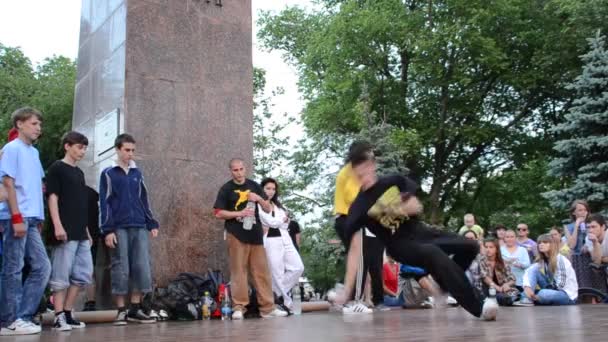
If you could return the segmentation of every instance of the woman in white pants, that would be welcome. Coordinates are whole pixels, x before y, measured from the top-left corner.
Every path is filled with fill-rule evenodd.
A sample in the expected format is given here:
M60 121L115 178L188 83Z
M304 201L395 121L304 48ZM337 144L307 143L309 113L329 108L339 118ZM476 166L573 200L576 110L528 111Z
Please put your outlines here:
M294 286L298 285L299 279L304 270L304 266L300 256L292 241L288 231L289 219L286 211L278 199L279 194L277 181L271 178L265 178L261 184L265 193L269 199L273 208L269 214L259 209L260 219L265 232L264 237L264 244L266 251L268 262L272 277L272 285L273 291L278 297L282 297L284 305L287 309L291 309L292 304L292 300L289 293Z

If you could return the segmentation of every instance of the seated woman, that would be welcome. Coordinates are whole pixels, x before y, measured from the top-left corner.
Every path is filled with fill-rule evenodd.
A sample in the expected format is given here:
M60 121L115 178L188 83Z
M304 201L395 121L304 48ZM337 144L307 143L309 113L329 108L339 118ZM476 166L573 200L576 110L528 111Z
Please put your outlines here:
M536 262L526 270L523 281L525 296L537 305L569 305L574 304L578 296L578 285L575 272L569 260L558 252L558 246L549 234L542 234L537 241L538 254Z
M279 300L277 304L283 305L283 309L291 310L293 302L289 294L292 288L299 284L299 279L304 270L304 266L300 256L293 243L288 231L289 221L286 211L279 201L279 193L278 184L273 178L266 178L261 182L264 192L270 200L272 206L272 210L269 214L262 210L258 210L260 219L265 232L264 237L264 245L266 252L269 267L272 277L272 286L274 294L284 301Z
M515 286L516 279L511 270L510 266L503 261L500 251L500 244L497 239L491 238L484 241L485 258L483 258L480 264L480 272L483 283L483 293L487 297L491 288L496 289L496 299L499 305L504 306L511 306L518 298L520 293Z
M515 286L520 292L523 291L522 284L523 286L523 274L530 264L530 258L527 250L517 244L516 233L510 229L505 232L504 237L505 245L500 248L502 258L505 264L509 265L516 280Z

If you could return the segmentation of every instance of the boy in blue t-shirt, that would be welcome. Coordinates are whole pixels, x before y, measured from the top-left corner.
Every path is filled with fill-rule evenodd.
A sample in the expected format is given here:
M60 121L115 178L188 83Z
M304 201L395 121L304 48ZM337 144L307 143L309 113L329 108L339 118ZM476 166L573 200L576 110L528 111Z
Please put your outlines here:
M13 126L18 130L18 138L10 142L3 147L0 163L0 176L7 193L7 205L0 215L0 225L3 232L3 251L2 294L0 312L0 336L35 334L40 333L41 328L32 322L50 275L51 266L37 225L44 219L42 184L44 176L38 150L32 145L40 137L42 117L40 112L32 108L26 107L16 110L12 115ZM22 271L27 256L31 271L22 284Z

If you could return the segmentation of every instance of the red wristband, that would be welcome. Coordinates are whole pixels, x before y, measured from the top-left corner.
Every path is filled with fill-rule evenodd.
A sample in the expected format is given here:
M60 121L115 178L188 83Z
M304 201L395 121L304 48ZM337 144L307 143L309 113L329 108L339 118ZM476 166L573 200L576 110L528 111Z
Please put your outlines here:
M23 218L21 214L22 213L16 213L18 214L13 214L11 217L11 221L13 225L15 224L19 224L24 223Z

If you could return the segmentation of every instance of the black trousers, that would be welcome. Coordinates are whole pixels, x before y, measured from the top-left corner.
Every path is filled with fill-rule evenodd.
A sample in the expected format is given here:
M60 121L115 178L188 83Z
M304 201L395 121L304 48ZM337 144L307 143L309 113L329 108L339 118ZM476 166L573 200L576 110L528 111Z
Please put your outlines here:
M411 220L400 227L400 229L406 229L407 233L403 234L386 244L388 253L397 261L405 264L424 268L437 282L443 290L450 293L462 307L475 316L480 318L482 311L482 302L464 273L479 252L479 246L477 241L468 240L459 235L432 228L419 221Z
M383 303L384 299L383 276L383 263L384 245L378 238L367 236L364 231L362 231L363 237L363 255L364 261L363 272L363 289L366 282L366 277L369 271L371 281L372 299L373 304L376 305Z
M363 268L363 274L362 289L366 281L366 277L368 272L370 273L372 292L372 302L376 305L383 303L384 294L382 273L383 269L383 260L384 244L377 238L366 236L364 232L362 232L363 236L363 259L364 263ZM344 226L347 216L341 215L335 218L334 228L338 236L345 246L347 253L350 247L350 241L346 236Z

